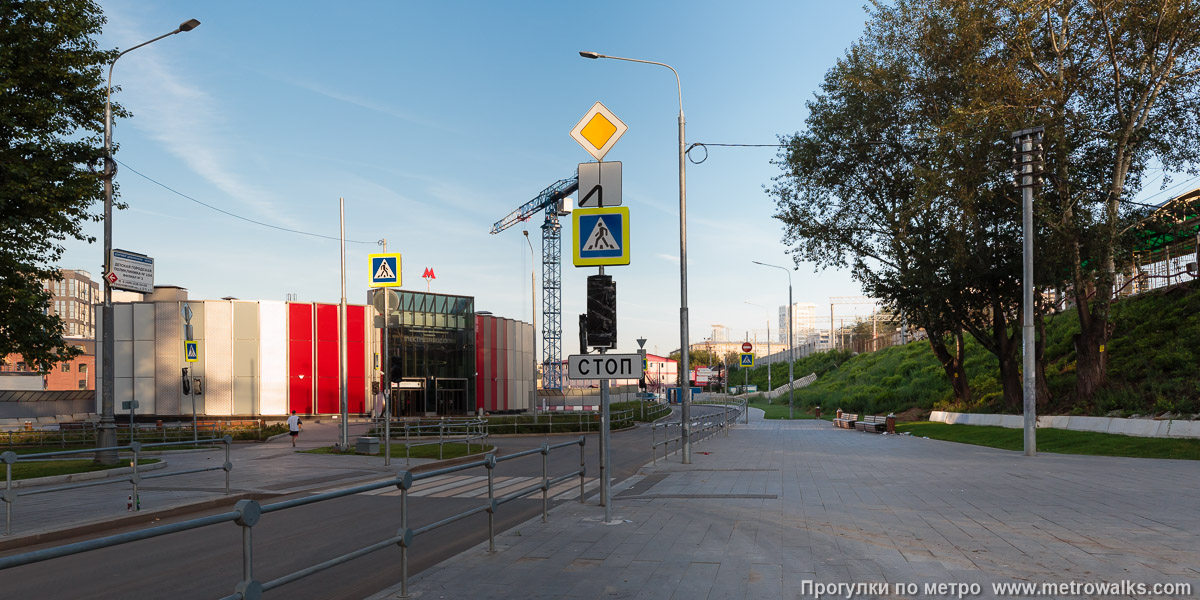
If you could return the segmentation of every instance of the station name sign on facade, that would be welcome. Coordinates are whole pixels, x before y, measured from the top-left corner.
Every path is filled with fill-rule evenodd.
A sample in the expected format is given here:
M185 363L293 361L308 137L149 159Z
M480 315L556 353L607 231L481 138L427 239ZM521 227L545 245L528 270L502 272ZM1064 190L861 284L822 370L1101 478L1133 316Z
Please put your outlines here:
M568 360L568 379L640 379L643 375L643 357L639 354L590 354L588 355L569 355Z

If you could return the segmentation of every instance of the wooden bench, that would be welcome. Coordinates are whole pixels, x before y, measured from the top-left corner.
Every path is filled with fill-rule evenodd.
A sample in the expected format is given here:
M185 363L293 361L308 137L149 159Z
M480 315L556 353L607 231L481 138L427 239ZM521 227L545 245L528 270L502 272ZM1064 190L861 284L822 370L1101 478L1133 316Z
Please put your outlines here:
M865 431L879 433L886 431L887 416L867 415L860 420L856 421L855 428L860 431Z
M846 413L842 413L841 418L834 418L833 423L836 427L848 429L852 430L855 429L855 424L858 418L858 414Z

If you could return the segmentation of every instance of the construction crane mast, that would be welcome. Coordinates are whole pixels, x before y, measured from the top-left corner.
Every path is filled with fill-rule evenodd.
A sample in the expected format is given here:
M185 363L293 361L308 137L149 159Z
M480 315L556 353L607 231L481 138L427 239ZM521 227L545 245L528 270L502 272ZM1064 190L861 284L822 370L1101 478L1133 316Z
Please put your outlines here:
M542 226L543 286L543 318L542 343L543 389L563 389L562 360L561 241L561 228L558 218L567 215L570 211L563 201L578 189L578 177L575 175L558 181L546 188L534 198L495 223L490 233L497 234L521 222L527 221L539 212L544 212L545 220Z

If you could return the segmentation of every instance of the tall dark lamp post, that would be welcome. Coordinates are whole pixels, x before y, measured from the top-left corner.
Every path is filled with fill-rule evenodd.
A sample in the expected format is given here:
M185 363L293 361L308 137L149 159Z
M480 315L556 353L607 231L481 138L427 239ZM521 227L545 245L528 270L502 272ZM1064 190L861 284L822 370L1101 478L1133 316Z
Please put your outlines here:
M104 215L104 297L102 309L102 346L101 417L98 429L97 447L109 448L117 446L114 401L115 367L114 363L115 343L113 334L114 320L111 283L108 278L111 268L110 259L112 252L112 225L113 179L117 170L112 155L112 115L111 104L112 74L116 61L127 53L177 33L190 31L201 24L197 19L191 19L180 24L175 30L120 52L110 65L106 95L105 116L105 163L103 175L105 192ZM97 462L108 465L117 464L118 458L115 449L97 453L96 458Z
M690 464L691 460L690 419L691 387L687 377L689 373L689 338L688 327L689 323L687 297L687 263L686 218L685 120L682 105L681 85L678 74L674 68L664 63L630 58L610 56L588 51L580 51L579 55L584 58L617 60L662 66L672 71L676 78L679 103L678 126L679 201L680 205L680 262L681 276L680 280L681 294L680 320L681 336L681 361L680 365L681 385L681 417L683 445L682 460L683 464Z

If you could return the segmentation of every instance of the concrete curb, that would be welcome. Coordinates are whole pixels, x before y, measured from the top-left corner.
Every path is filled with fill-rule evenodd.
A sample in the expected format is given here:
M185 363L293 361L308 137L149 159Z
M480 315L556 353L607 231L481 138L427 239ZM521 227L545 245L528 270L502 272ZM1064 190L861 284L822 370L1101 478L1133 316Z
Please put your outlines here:
M74 537L107 531L111 529L179 516L202 510L232 505L241 500L246 499L260 500L281 495L261 492L247 492L205 501L156 510L134 512L127 516L114 519L100 520L53 531L31 534L20 537L0 539L0 552L15 549L24 548L32 545L57 541Z
M12 481L12 487L15 489L46 485L66 483L72 483L125 476L133 472L132 467L121 467L107 470L42 477L18 480ZM138 473L164 469L168 466L166 459L159 462L146 465L139 465Z
M100 533L113 529L183 515L218 507L230 506L243 499L261 500L287 496L308 491L335 489L348 486L336 484L277 492L251 491L231 494L225 497L183 504L157 510L140 511L122 517L103 519L50 531L0 539L0 552L86 535ZM478 453L472 455L415 465L405 470L414 473L421 473L480 460L488 453ZM37 479L38 483L56 483L51 479L93 475L92 479L127 475L133 471L129 466L116 469L83 474L77 474ZM166 461L138 468L140 472L167 468ZM494 452L502 449L498 446L494 446ZM377 454L369 458L378 458Z

